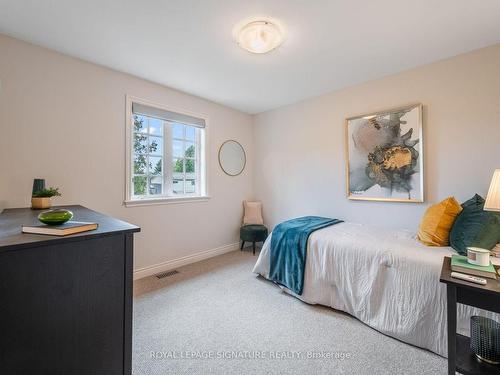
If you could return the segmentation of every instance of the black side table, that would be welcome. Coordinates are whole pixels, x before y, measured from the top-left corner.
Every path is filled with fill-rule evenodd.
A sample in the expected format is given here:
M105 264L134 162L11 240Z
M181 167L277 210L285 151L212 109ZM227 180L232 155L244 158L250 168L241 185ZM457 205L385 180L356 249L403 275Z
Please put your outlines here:
M487 278L487 284L483 286L451 277L451 257L445 257L443 262L440 281L447 284L447 309L448 331L448 375L454 375L456 371L466 375L485 374L500 374L500 367L482 362L477 359L470 349L470 338L456 333L457 321L457 303L460 303L490 311L500 313L500 281ZM498 272L499 266L495 266Z

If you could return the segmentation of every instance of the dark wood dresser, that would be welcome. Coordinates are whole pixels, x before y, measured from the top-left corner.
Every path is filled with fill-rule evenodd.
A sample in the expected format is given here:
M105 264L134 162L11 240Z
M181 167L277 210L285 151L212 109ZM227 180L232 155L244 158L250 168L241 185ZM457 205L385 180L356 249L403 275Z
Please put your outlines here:
M0 217L0 375L40 375L127 375L131 374L132 328L133 232L141 231L138 227L80 206L64 206L74 213L74 221L98 222L98 230L62 237L26 234L21 233L21 225L37 224L38 211L25 208L4 210Z

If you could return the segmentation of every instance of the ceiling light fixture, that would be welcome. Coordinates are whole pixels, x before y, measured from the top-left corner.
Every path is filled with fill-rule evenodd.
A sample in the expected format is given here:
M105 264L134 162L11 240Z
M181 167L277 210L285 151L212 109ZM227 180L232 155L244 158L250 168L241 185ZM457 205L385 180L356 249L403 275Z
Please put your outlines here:
M252 53L261 54L269 52L282 44L285 36L284 28L275 20L267 18L260 18L256 19L243 21L236 25L233 31L233 36L240 47Z

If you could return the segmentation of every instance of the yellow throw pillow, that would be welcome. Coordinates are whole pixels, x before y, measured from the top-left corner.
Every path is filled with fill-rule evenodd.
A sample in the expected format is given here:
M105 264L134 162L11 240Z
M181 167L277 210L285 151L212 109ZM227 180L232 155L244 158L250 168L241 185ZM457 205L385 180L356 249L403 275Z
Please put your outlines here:
M423 244L430 246L449 246L449 237L450 231L457 216L462 210L461 206L454 197L450 197L437 204L430 206L426 211L419 226L418 238Z

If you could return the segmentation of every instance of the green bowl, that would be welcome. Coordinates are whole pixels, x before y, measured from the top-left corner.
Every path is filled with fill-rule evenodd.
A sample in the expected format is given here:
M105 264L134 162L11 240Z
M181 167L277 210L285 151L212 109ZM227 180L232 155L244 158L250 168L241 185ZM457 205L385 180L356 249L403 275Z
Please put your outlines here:
M38 219L43 223L49 225L59 225L64 223L73 218L73 214L71 211L64 209L51 209L53 210L44 211L38 215Z

